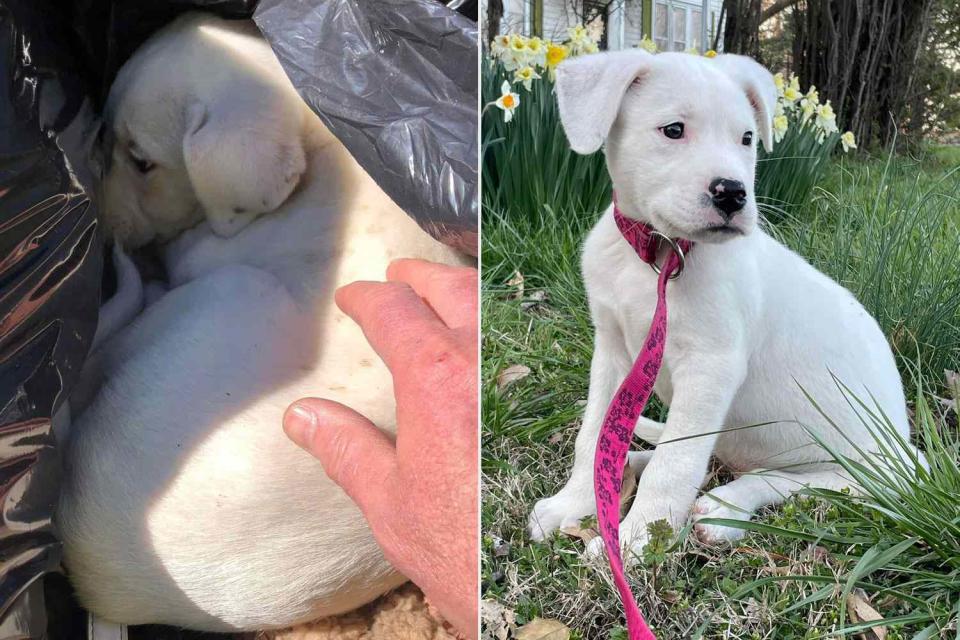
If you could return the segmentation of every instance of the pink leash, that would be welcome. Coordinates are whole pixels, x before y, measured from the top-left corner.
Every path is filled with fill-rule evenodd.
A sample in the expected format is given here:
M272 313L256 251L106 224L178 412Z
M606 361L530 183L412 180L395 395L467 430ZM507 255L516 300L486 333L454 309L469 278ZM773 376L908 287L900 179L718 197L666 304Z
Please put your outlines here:
M673 240L656 231L643 222L625 217L619 210L614 194L614 218L623 237L633 248L641 260L651 265L659 274L657 289L657 302L652 322L643 346L628 375L621 384L608 409L599 435L594 464L594 476L598 523L615 583L625 609L629 640L657 640L646 623L631 592L624 573L619 536L620 493L625 465L635 426L649 398L661 365L667 332L666 288L668 280L680 275L683 269L684 255L693 245L687 240ZM656 254L661 241L665 241L672 249L659 269L656 264Z

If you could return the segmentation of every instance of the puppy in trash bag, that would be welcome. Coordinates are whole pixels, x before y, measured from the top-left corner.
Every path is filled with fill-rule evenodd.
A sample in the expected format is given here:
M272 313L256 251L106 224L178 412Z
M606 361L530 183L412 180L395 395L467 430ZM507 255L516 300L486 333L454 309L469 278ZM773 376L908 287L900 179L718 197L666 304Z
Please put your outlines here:
M95 345L73 396L62 495L56 516L64 541L65 563L81 604L100 617L123 624L158 623L214 632L279 628L354 609L405 581L386 561L356 506L324 473L318 462L287 439L278 425L291 401L318 393L357 410L386 431L396 422L391 375L353 322L334 305L333 290L355 280L379 280L394 258L418 258L449 264L467 264L467 259L427 234L383 192L299 96L253 23L187 13L151 37L123 66L111 89L104 113L102 203L106 235L113 238L119 288L103 307ZM167 281L145 281L125 252L156 242Z

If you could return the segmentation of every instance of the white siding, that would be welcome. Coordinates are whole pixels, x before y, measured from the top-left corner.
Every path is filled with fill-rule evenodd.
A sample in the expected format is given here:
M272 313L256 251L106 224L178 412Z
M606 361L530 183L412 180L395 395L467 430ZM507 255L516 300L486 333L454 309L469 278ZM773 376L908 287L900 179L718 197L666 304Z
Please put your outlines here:
M622 10L618 7L611 14L608 40L612 48L626 48L635 46L646 35L643 30L642 0L622 0ZM576 24L577 18L569 4L570 0L543 0L543 38L561 42L567 38L567 29ZM530 34L530 25L526 23L532 19L532 0L504 0L504 14L501 20L501 33L517 33ZM714 22L719 20L723 0L709 0L708 10L705 18L707 22L707 41L704 48L710 48L713 42ZM722 49L722 41L718 44L718 49ZM620 24L621 18L624 22L622 30Z
M567 29L572 26L575 26L578 20L575 14L564 0L543 0L543 38L555 41L562 41L568 39Z
M504 12L500 24L500 33L504 34L511 33L527 33L524 23L524 12L525 0L503 0Z

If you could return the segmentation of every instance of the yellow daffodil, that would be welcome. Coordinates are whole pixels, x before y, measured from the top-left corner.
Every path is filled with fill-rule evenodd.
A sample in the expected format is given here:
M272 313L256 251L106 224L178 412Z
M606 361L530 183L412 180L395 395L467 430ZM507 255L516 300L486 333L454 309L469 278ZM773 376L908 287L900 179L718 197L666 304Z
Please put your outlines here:
M857 145L852 131L847 131L841 135L840 139L842 146L843 150L845 153L852 149L857 149Z
M530 91L532 87L532 80L541 78L541 77L532 66L528 66L516 71L514 75L514 82L520 82L526 90Z
M774 83L777 90L778 94L782 96L784 91L785 86L783 74L779 72L773 75Z
M562 61L568 57L569 52L566 46L558 44L550 43L547 45L546 58L546 65L550 71L551 80L555 78L556 68Z
M795 90L793 86L789 86L784 90L783 97L786 101L792 105L797 101L800 96L799 90Z
M647 36L644 36L636 46L650 53L657 53L657 46L655 42Z
M509 45L511 50L517 53L523 53L527 48L527 39L522 36L518 34L512 34L510 37L510 41Z
M775 142L779 143L783 138L789 127L789 123L786 115L780 114L782 115L775 116L773 120L773 129Z
M799 79L797 75L792 75L790 80L789 87L795 90L799 95L800 89Z
M819 105L819 94L815 85L811 85L811 86L806 95L805 94L805 99L811 101L815 105Z
M510 82L505 80L502 85L501 90L502 95L495 101L491 103L501 109L504 113L504 122L510 122L513 116L514 111L520 103L520 95L511 92Z
M703 56L707 58L714 58L718 55L716 51L712 49L711 49L704 52Z

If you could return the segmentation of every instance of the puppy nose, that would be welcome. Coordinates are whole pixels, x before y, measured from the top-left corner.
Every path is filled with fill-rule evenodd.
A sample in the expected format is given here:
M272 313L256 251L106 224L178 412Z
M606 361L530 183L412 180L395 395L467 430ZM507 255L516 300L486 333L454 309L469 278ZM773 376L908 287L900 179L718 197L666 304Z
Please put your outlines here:
M745 206L747 194L743 183L741 181L719 178L715 178L709 185L709 191L712 197L712 202L725 220L729 220Z

